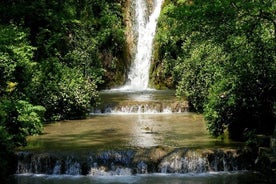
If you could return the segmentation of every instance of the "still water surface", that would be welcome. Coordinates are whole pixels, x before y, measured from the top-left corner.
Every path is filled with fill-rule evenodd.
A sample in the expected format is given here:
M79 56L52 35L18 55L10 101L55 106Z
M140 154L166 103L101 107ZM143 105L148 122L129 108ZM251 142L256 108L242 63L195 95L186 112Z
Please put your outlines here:
M226 140L220 140L210 137L206 129L204 121L202 116L194 113L174 113L170 114L159 114L119 115L100 115L84 120L75 120L59 122L46 125L43 135L28 138L28 146L23 149L26 150L38 151L53 150L58 151L65 150L94 150L121 149L141 147L150 147L159 145L177 147L204 148L227 147L236 146L236 143Z
M133 184L192 184L259 184L272 183L271 181L266 179L265 177L258 173L243 171L238 172L222 172L216 173L190 174L153 174L136 175L124 176L72 176L48 175L24 175L16 176L12 179L13 183L22 184L62 184L102 184L109 183L124 184L128 183Z

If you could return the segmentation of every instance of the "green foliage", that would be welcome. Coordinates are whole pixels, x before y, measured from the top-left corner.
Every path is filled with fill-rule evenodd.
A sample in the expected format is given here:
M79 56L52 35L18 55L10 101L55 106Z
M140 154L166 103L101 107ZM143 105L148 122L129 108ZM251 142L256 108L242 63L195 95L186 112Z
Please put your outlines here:
M33 55L34 47L30 46L30 45L27 39L27 34L23 30L18 27L13 25L5 26L0 25L0 74L1 72L0 79L0 96L4 94L8 90L13 90L15 85L19 91L23 91L24 87L27 86L30 81L32 73L33 66L35 65L35 62L32 62L31 59Z
M67 53L64 58L66 62L66 63L69 67L76 68L83 73L84 76L93 79L93 80L96 84L100 84L103 82L102 77L104 73L104 69L102 69L102 65L100 59L98 47L97 48L98 41L93 37L87 33L89 31L84 31L80 24L75 26L79 28L76 28L70 44L72 48Z
M15 163L16 165L13 151L16 147L21 146L26 146L26 136L38 134L42 132L44 112L45 112L45 108L41 106L35 106L26 101L22 100L16 100L12 98L8 97L1 97L0 100L0 150L1 148L0 157L0 170L1 168L0 178L7 179L7 175L14 174Z
M97 97L96 90L114 85L120 83L124 80L125 72L125 46L123 16L122 17L124 1L120 0L82 0L56 1L52 0L48 1L41 0L35 1L1 1L0 6L0 23L8 27L12 21L14 25L20 25L30 32L29 38L25 32L13 33L6 29L1 29L3 36L1 36L4 47L8 47L8 41L14 46L18 43L27 43L29 47L23 47L19 49L11 49L14 54L20 56L19 62L14 62L9 53L0 54L1 60L6 61L0 64L0 70L8 73L2 77L6 79L1 81L1 89L11 90L15 89L27 98L33 103L42 105L46 107L46 116L47 120L71 119L71 118L84 117L90 102L94 103ZM25 63L31 60L33 54L35 62ZM12 42L12 38L16 38L18 41ZM19 73L25 73L24 77ZM30 47L30 43L35 47ZM10 12L8 14L1 12ZM23 71L25 69L31 72ZM25 80L21 80L22 76ZM13 78L21 78L17 80Z
M222 62L225 61L227 56L224 54L221 47L215 44L210 42L197 43L187 42L182 46L183 52L183 57L178 57L178 64L174 68L174 72L181 76L180 77L177 89L177 96L186 96L189 102L192 109L199 112L203 112L203 105L206 101L206 96L209 94L208 89L213 85L214 81L220 80L222 78L221 73Z
M218 126L228 125L228 129L232 138L239 138L242 136L245 129L254 130L252 129L257 129L257 133L261 133L270 134L274 126L273 104L275 101L275 44L275 34L270 30L273 30L273 22L268 23L267 20L261 19L258 14L251 15L245 14L242 18L238 16L236 19L238 26L232 31L236 34L229 35L224 44L225 50L227 51L229 60L223 68L223 74L224 78L213 85L211 89L216 90L209 93L209 101L206 105L206 117L208 121L211 113L210 110L215 112L220 111L220 119L209 121L209 124L220 125ZM220 96L221 94L225 94L223 99L214 96ZM214 101L221 105L218 107L214 106ZM258 10L259 7L255 7L251 4L250 8L255 8ZM242 7L246 10L249 5ZM267 25L265 29L263 23ZM262 11L266 11L264 8Z
M12 164L11 153L15 147L26 145L26 136L42 133L44 118L48 121L65 119L84 118L90 106L95 104L98 96L97 91L101 87L107 87L123 79L125 70L124 61L124 29L122 11L124 0L70 0L66 1L44 0L31 1L14 0L10 1L0 1L0 150L0 164L1 176L8 174L4 171Z
M42 129L42 121L44 109L42 106L34 106L28 102L26 97L28 96L25 92L26 89L31 82L34 69L36 63L32 61L34 47L31 47L27 39L27 33L22 29L14 25L10 25L6 26L0 25L0 60L1 58L0 67L1 72L0 89L0 112L1 120L0 124L1 128L2 139L6 136L6 140L2 140L3 146L8 150L14 146L25 145L25 136L41 133Z
M35 106L26 101L22 100L15 100L6 98L2 98L0 102L0 112L1 120L0 125L3 129L2 134L5 134L6 140L2 143L10 142L9 147L18 146L24 146L26 143L26 136L39 134L42 133L43 126L42 126L45 108L41 106Z
M226 118L233 117L234 119L233 115L237 113L238 108L238 104L236 104L236 96L234 91L235 87L235 81L224 79L213 85L209 91L208 96L208 98L206 99L204 111L205 118L207 122L207 127L210 133L215 136L218 136L224 133L224 131L227 125L232 122L233 118L232 120ZM244 125L241 129L245 128Z
M276 6L275 2L270 0L262 1L238 1L232 2L224 0L220 1L204 1L200 0L188 1L171 1L167 0L163 9L156 38L155 67L159 72L154 77L158 83L160 79L170 77L171 84L165 83L168 87L176 85L177 91L177 95L187 97L192 108L197 111L204 112L208 129L212 135L217 136L222 135L227 128L229 132L230 137L239 139L243 136L244 130L257 130L256 133L271 133L275 122L275 118L273 114L273 104L275 104L276 62L275 63L276 39L276 23L275 10Z
M27 101L19 100L15 105L18 115L17 120L21 125L20 130L22 133L23 131L26 136L29 135L34 135L42 133L43 127L42 125L45 109L43 106L34 106L28 102Z
M14 164L13 151L15 147L26 145L26 136L37 134L42 132L43 121L45 108L41 106L32 105L27 98L26 89L29 85L31 81L36 63L32 61L33 53L35 48L31 46L27 38L27 31L18 26L12 25L0 25L0 104L0 161L1 177L7 178L8 175L14 173Z
M43 66L46 73L39 73L30 86L28 90L29 95L31 95L34 102L42 104L47 110L46 113L46 119L51 120L59 120L66 119L81 118L85 117L89 109L90 105L95 103L97 100L98 94L95 83L83 76L82 72L77 69L67 67L56 61L48 61L51 63L46 63Z

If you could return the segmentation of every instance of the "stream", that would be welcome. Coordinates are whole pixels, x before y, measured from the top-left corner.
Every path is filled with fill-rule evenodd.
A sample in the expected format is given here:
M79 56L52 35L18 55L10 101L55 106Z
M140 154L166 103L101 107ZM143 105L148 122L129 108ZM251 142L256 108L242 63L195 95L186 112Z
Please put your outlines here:
M90 114L90 118L82 120L77 120L63 121L49 124L45 126L43 135L38 136L28 137L28 146L23 149L33 151L78 150L118 150L129 148L148 148L156 146L171 147L177 148L181 147L198 148L238 147L239 143L231 141L227 139L219 140L211 137L206 130L205 122L202 115L190 112L188 112L188 106L185 100L178 100L175 96L173 90L165 90L161 91L153 90L132 92L112 91L101 92L102 104L92 110Z
M158 17L162 7L162 0L149 1L145 0L134 0L132 5L134 20L133 25L138 39L135 53L135 57L128 74L128 79L125 85L116 89L101 92L102 103L89 111L90 117L84 120L68 120L45 125L43 135L28 137L28 146L17 150L17 167L15 175L10 178L11 183L22 184L61 184L67 184L80 183L84 184L97 183L148 183L152 184L169 183L177 184L182 183L192 184L199 183L203 184L240 183L270 183L270 179L257 172L250 170L251 166L255 164L256 159L249 150L242 150L243 143L234 142L226 138L214 139L208 134L203 116L199 114L189 112L188 103L183 99L176 99L175 91L165 90L158 91L148 88L149 71L152 52L152 45Z
M177 99L174 95L174 91L167 90L163 91L152 90L124 92L115 90L102 92L103 103L90 111L90 118L83 120L69 120L45 125L44 134L38 136L28 137L28 146L18 150L17 155L18 162L16 174L11 178L11 182L19 184L32 183L40 184L45 183L131 183L248 183L269 183L270 180L258 173L247 169L248 162L245 158L249 156L238 150L244 144L226 139L216 139L209 136L202 115L189 112L185 100Z
M182 175L178 174L171 175L165 174L136 175L116 176L100 176L96 177L86 176L71 176L67 175L61 176L53 175L55 176L43 175L24 175L18 176L13 180L17 183L28 184L28 183L43 184L47 183L48 184L74 184L78 183L85 184L104 184L108 183L125 184L141 184L139 183L148 184L254 184L262 184L269 183L263 176L258 173L243 171L245 172L230 172L220 173L194 174L186 174Z

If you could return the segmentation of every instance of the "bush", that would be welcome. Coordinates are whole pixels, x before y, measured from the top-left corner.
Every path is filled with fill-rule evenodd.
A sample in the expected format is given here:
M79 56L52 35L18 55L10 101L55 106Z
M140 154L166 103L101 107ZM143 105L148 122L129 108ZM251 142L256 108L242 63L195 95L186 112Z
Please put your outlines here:
M178 96L186 96L193 109L199 112L203 111L209 132L216 137L228 130L231 138L238 139L244 139L243 135L244 131L256 130L256 133L270 134L275 124L275 116L273 112L273 104L275 104L276 63L275 22L275 16L274 12L276 7L275 1L240 1L230 2L226 0L212 2L200 0L196 1L171 1L167 0L165 3L161 16L156 38L156 49L153 68L157 68L156 76L154 76L158 82L163 78L170 77L177 89Z
M1 122L0 126L6 131L6 140L12 142L11 147L16 146L22 146L26 145L26 137L30 135L34 135L42 133L45 108L41 106L37 106L33 105L26 101L22 100L15 100L6 98L2 98L0 102Z
M67 119L84 118L87 114L89 107L97 101L98 94L95 83L91 80L83 76L82 72L78 70L67 67L58 62L51 61L51 64L47 64L47 65L44 69L45 74L41 72L37 74L29 88L28 93L32 101L42 104L46 109L45 117L49 121L62 120ZM49 67L49 70L46 68Z
M174 67L174 71L179 73L181 78L177 86L176 92L178 96L186 96L189 102L191 109L198 112L203 112L203 107L207 100L207 97L209 93L209 89L213 84L213 83L221 78L221 64L227 59L221 47L215 44L210 42L196 43L189 43L192 45L188 45L186 41L182 47L185 53L185 57L179 57L179 64Z

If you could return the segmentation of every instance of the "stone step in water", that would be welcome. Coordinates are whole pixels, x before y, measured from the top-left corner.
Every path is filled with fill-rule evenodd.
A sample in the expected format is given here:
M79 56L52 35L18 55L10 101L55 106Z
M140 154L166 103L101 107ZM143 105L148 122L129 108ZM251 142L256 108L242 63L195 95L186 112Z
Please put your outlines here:
M189 108L187 101L182 99L178 99L175 95L175 91L169 90L158 91L156 90L151 90L147 91L130 92L128 91L123 92L119 91L106 91L101 93L100 96L103 102L96 107L91 110L91 114L145 114L168 113L180 113L187 112Z
M135 113L140 114L146 114L167 113L180 113L187 112L189 108L187 102L169 102L165 103L155 102L137 102L133 101L131 102L124 102L116 104L117 103L110 103L104 104L103 103L101 107L94 108L91 113L92 114L109 114L107 113L114 114L131 114Z
M47 153L17 152L18 165L16 174L22 174L31 173L35 174L64 175L84 175L101 176L128 175L139 174L162 173L201 173L225 171L236 171L248 169L250 165L254 165L254 159L243 159L251 153L241 151L234 149L204 149L174 148L157 146L152 148L131 150L117 151L111 150L99 152L83 153Z

